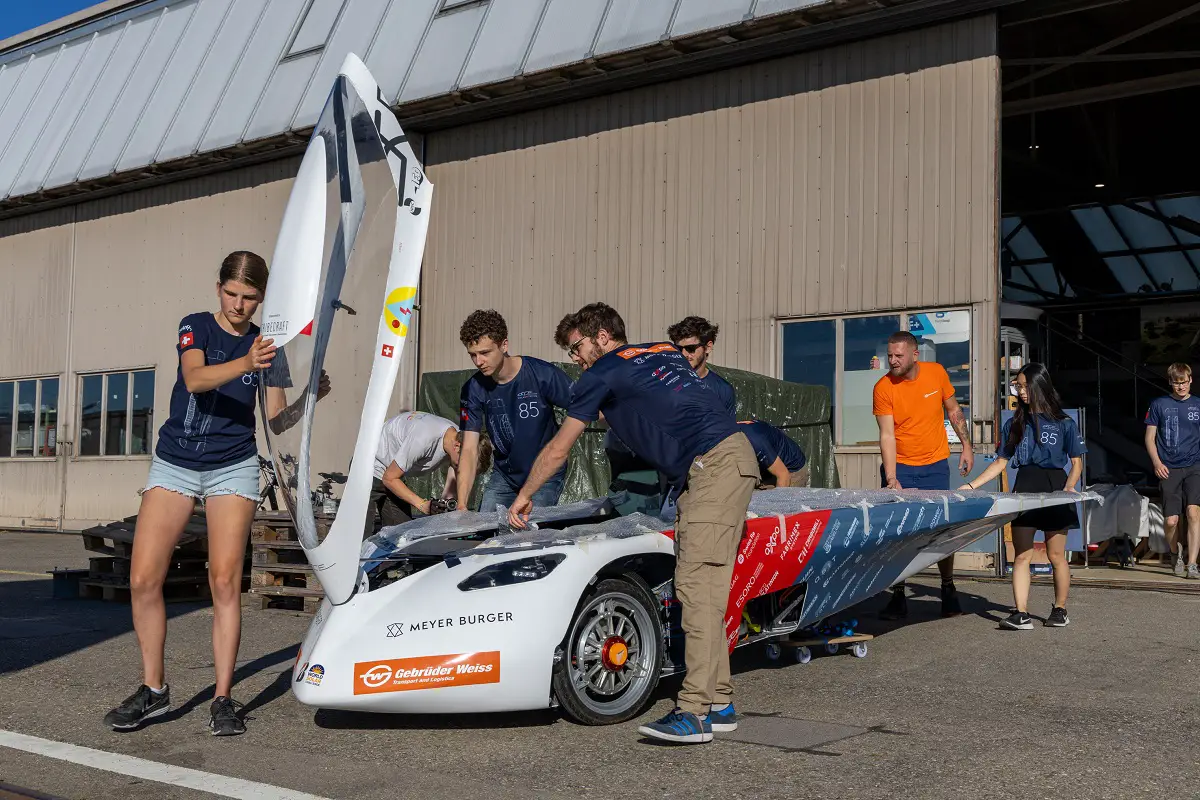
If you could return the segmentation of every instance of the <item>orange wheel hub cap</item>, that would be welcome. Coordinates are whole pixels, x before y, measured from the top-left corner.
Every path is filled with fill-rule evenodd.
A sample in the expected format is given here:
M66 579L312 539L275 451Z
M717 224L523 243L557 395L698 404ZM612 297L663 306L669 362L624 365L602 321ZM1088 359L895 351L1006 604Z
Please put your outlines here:
M626 664L629 655L627 643L620 637L614 636L607 639L602 646L601 657L603 666L610 671L616 671L620 669Z

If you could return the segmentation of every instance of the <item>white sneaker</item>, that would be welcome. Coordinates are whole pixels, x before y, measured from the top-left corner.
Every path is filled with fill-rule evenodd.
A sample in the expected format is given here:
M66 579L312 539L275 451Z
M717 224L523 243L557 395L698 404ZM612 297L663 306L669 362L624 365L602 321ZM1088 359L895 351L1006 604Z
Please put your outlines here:
M1185 577L1186 569L1183 554L1182 546L1178 552L1174 567L1174 572L1175 576L1181 578Z
M1191 579L1200 579L1200 567L1194 564L1187 565L1186 578Z

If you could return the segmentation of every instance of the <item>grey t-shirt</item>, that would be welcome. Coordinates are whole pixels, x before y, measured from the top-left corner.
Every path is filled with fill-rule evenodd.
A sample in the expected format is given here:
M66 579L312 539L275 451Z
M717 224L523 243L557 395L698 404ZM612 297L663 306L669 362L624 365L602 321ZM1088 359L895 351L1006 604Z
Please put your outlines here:
M458 430L458 426L451 421L429 413L412 411L403 413L386 422L382 431L375 459L374 476L381 479L385 470L394 461L406 476L413 476L435 471L449 458L441 443L447 429Z

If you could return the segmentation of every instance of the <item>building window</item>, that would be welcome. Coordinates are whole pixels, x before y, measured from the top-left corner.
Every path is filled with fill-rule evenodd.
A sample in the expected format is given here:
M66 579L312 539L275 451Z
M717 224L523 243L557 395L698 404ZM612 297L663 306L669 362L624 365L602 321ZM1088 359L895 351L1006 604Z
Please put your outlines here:
M54 457L57 443L57 424L59 381L58 377L0 381L0 458L17 458Z
M85 375L80 377L80 406L78 455L82 457L97 456L142 456L150 454L154 425L154 370L139 370Z
M481 5L489 0L442 0L442 1L437 13L440 15L459 8L470 5Z
M284 58L290 59L320 51L325 47L343 8L344 0L310 0L308 7Z
M831 319L782 322L781 371L783 379L792 382L824 386L830 390L835 443L844 446L877 446L878 428L872 410L874 384L887 372L887 338L898 330L909 330L918 340L919 356L922 361L935 361L945 367L965 415L970 419L970 311L965 309L850 316ZM950 441L957 444L957 438L947 424Z

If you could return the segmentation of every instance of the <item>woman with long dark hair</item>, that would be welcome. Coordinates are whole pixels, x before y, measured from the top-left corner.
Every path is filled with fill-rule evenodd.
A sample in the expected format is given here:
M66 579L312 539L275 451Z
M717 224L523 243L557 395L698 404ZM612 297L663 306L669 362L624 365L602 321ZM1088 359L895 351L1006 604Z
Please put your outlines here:
M1082 456L1086 451L1084 439L1075 422L1062 411L1060 400L1044 365L1031 362L1021 370L1013 381L1019 400L1014 416L1002 426L996 460L977 478L960 488L972 489L986 484L1002 473L1009 462L1018 470L1012 491L1016 493L1074 492L1082 476ZM1030 584L1030 569L1036 532L1044 531L1047 554L1053 567L1055 594L1054 606L1043 624L1048 627L1064 627L1069 624L1066 608L1070 577L1065 548L1067 530L1079 525L1073 503L1024 512L1012 522L1012 538L1015 554L1012 579L1015 611L1000 623L1003 627L1015 630L1030 630L1033 626L1027 607Z
M164 672L166 617L162 589L177 542L199 499L204 502L208 537L208 568L213 607L213 645L216 696L210 709L212 735L237 735L246 730L231 693L241 630L240 600L243 565L251 524L260 499L258 451L255 436L255 410L259 381L278 356L271 339L264 339L252 319L265 294L268 267L260 255L236 250L222 261L216 288L219 311L192 313L181 320L177 338L178 370L170 401L170 414L160 431L136 523L130 574L133 620L142 656L143 682L137 691L105 716L105 724L117 730L131 730L170 710L170 698ZM273 421L292 416L285 407L286 369L281 359L270 372L266 416ZM326 377L321 377L318 398L330 391Z

